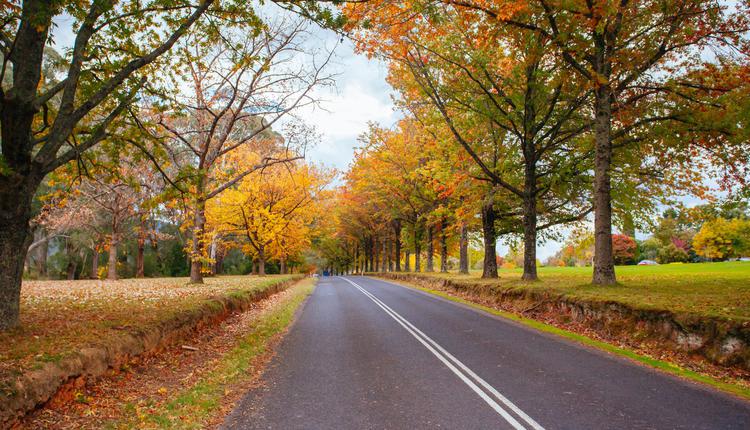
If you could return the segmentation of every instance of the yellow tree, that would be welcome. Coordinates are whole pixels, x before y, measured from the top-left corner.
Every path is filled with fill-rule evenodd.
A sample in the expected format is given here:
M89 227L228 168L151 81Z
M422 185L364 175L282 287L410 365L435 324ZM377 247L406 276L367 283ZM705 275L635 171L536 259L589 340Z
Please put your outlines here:
M308 245L319 197L332 178L331 172L304 163L297 162L283 165L273 165L245 177L223 193L220 199L209 201L207 208L208 225L214 226L216 233L236 241L245 252L256 257L258 262L258 274L265 275L265 262L274 257L283 260ZM233 155L230 165L237 169L257 164L259 156L249 151Z

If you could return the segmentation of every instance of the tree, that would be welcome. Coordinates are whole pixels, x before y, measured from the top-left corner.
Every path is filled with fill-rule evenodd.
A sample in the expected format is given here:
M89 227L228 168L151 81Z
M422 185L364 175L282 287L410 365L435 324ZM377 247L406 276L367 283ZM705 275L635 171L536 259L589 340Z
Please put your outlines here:
M161 62L179 39L200 24L199 32L215 34L213 23L231 24L243 31L252 31L263 24L252 6L243 0L190 2L166 0L120 3L110 0L86 2L49 2L30 0L3 3L0 47L3 63L0 96L0 127L2 135L0 163L0 259L5 262L0 268L0 330L18 325L21 275L28 247L31 240L32 198L47 174L72 161L100 143L120 122L148 78L165 65ZM55 58L65 71L58 76L45 76L51 55L47 45L53 39L51 33L56 18L64 14L71 17L75 40L68 56ZM326 8L315 2L283 2L283 7L330 25L340 25L341 21ZM212 20L202 20L207 15L211 15Z
M215 43L210 34L186 38L179 48L181 62L175 71L174 86L186 80L191 84L188 92L180 92L175 88L160 93L168 102L166 112L158 115L158 124L166 136L157 136L164 144L174 163L183 169L173 183L183 179L180 188L190 195L192 212L188 223L192 228L191 249L191 283L202 283L202 272L210 263L206 233L206 204L252 173L273 165L300 159L310 135L306 128L288 127L283 136L273 131L273 126L296 110L316 102L311 93L314 87L330 83L330 78L322 73L333 53L326 53L322 61L314 59L317 52L306 53L303 45L307 25L302 21L281 20L244 37L228 34ZM245 146L260 156L254 165L243 164L243 169L221 169L220 165L235 151ZM299 68L291 68L286 65L292 56L304 65Z
M401 92L402 104L436 135L444 135L454 151L465 152L470 163L476 164L475 176L507 192L515 216L523 227L513 232L523 234L526 252L523 279L536 280L536 249L539 231L561 223L579 220L591 211L591 205L582 198L575 185L585 182L587 148L580 148L580 138L589 128L590 122L582 112L591 93L577 79L571 79L572 72L564 62L558 61L549 48L551 41L526 32L511 31L487 33L488 18L482 14L463 14L453 9L440 9L429 14L406 35L394 34L395 40L384 40L378 31L366 33L379 50L385 50L391 62L389 80ZM485 199L485 232L490 235L490 194ZM487 276L493 276L491 268L494 257L488 255Z
M693 167L708 162L724 173L727 180L744 184L745 169L735 167L747 164L746 136L741 127L744 110L735 108L734 102L746 107L748 40L748 3L744 2L728 6L716 0L690 1L553 1L543 0L524 2L513 0L495 2L414 0L409 2L372 1L345 6L353 21L362 23L387 35L386 39L397 45L415 31L415 27L431 19L441 7L463 11L468 16L478 11L491 17L493 23L481 28L482 35L513 29L517 32L530 32L547 41L559 59L568 64L580 79L586 81L593 94L590 105L593 138L595 247L594 284L606 285L616 283L612 248L612 175L625 164L648 159L645 155L658 159L662 168L681 165Z
M258 260L258 275L265 275L266 262L272 255L282 261L309 244L311 225L316 216L316 206L321 193L331 178L330 174L305 164L298 163L289 165L274 165L243 178L222 194L220 201L216 200L207 208L209 224L214 225L217 232L226 235L231 235L242 245L245 252L254 255ZM238 168L255 165L258 161L257 154L245 152L233 156L232 164Z
M633 263L637 252L637 244L633 238L622 234L616 234L612 236L612 245L615 263L621 265Z
M728 220L723 218L716 218L703 224L700 230L693 238L693 248L697 254L708 259L718 259L720 260L744 256L750 254L750 221L741 219Z

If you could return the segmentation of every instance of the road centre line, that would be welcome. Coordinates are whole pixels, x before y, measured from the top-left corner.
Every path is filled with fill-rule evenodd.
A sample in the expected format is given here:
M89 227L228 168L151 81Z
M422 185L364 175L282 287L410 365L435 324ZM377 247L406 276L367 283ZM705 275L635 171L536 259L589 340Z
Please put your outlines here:
M545 429L483 379L465 365L436 342L375 296L351 280L341 277L354 286L375 303L403 327L476 393L492 408L517 430L527 429L507 411L479 387L476 383L482 386L509 409L514 412L534 430L543 430ZM469 379L467 375L474 380Z

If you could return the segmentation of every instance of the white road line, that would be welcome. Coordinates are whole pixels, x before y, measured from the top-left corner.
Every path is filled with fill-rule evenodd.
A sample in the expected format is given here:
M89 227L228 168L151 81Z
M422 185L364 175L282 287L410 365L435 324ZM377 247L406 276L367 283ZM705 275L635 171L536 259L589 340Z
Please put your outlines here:
M354 286L380 307L403 327L444 364L487 403L492 408L517 430L525 430L525 427L489 396L470 379L455 366L457 366L467 374L530 425L534 430L545 430L541 426L488 383L478 376L453 355L448 352L440 345L379 299L354 282L346 278L342 278Z
M417 332L430 342L440 351L448 357L477 382L486 389L505 405L519 416L535 430L544 430L544 428L504 396L491 385L466 366L459 360L426 335L420 330L404 319L404 321L408 324Z

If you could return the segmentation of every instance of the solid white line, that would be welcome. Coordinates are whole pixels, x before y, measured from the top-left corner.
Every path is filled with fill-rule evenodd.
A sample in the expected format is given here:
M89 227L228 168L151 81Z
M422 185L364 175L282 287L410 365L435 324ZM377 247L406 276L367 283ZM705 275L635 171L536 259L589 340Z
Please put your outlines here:
M544 428L529 416L482 378L475 373L454 356L443 348L432 339L404 318L400 317L418 333L426 339L450 359L476 381L495 396L499 400L519 416L535 430L544 430Z
M354 282L346 278L342 278L353 285L380 307L403 327L465 383L510 424L517 430L526 430L518 421L467 377L456 368L457 365L465 372L536 430L544 430L543 428L509 400L501 394L493 387L481 378L436 342L379 299Z

